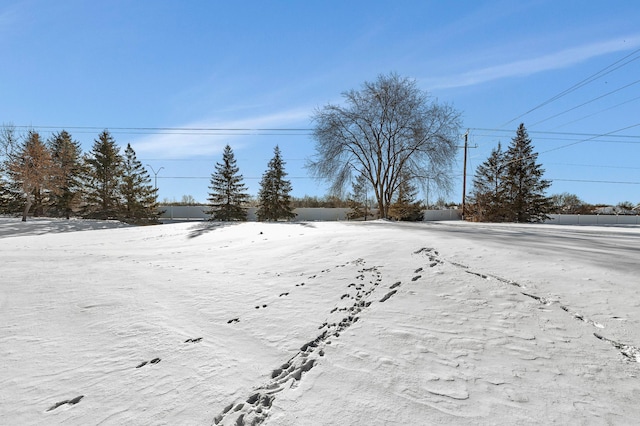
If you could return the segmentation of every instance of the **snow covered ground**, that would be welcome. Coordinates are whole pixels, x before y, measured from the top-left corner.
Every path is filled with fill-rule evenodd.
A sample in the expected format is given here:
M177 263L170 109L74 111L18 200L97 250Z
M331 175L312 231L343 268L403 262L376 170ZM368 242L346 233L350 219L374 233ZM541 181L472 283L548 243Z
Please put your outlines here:
M640 297L639 279L640 229L541 225L494 225L451 222L441 223L340 222L211 224L202 222L143 227L122 227L118 223L4 219L0 223L0 423L10 425L200 425L222 424L309 425L541 424L635 424L640 418Z

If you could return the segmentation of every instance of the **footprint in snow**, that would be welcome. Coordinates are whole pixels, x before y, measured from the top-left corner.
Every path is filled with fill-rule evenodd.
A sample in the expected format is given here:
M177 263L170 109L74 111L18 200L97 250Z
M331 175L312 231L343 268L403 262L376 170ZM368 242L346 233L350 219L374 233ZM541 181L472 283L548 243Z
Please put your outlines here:
M84 394L74 398L73 399L61 401L57 403L50 407L47 411L52 411L58 408L63 405L67 404L68 405L74 405L81 401L80 400L84 398Z
M149 361L144 361L137 365L136 368L140 368L148 364L156 364L160 362L162 360L159 358L155 358Z

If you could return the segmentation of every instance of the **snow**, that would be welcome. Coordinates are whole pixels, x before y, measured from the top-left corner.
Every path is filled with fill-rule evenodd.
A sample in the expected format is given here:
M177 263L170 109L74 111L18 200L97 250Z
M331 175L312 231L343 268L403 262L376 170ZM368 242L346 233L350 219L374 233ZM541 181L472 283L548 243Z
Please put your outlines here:
M216 224L201 222L142 227L121 226L118 222L2 219L0 230L0 423L22 425L201 425L261 422L265 425L524 424L630 424L640 418L640 323L637 255L640 228L447 223L337 222Z

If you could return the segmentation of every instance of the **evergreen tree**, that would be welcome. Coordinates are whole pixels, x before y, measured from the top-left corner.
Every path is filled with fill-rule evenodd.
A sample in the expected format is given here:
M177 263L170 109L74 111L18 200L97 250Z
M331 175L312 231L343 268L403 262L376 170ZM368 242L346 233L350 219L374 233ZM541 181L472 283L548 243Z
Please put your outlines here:
M2 177L0 177L0 214L8 214L16 212L20 209L20 204L19 193L16 189L12 182L6 180Z
M415 199L417 192L416 188L406 176L402 176L402 179L398 188L398 194L395 200L389 207L389 217L396 220L407 221L415 221L422 220L423 217L421 205Z
M86 183L87 197L86 216L104 219L117 217L120 209L120 185L122 174L122 164L123 160L115 140L107 130L104 130L94 142L92 149L85 161L87 166Z
M352 182L352 191L347 200L350 210L347 214L347 219L354 219L363 217L366 222L369 213L368 202L368 180L364 174L359 174L355 181Z
M82 175L81 150L79 142L73 140L70 134L64 130L52 136L49 141L49 147L51 151L53 161L59 173L55 177L53 183L58 189L57 193L52 198L52 213L58 215L62 215L69 219L74 208L77 207L80 201L81 179Z
M215 168L215 173L212 174L209 188L211 189L208 200L211 208L208 212L211 216L210 220L232 221L239 220L243 221L247 219L247 212L245 206L249 199L246 187L243 182L243 177L239 173L234 154L230 146L226 145L224 149L222 163L216 163Z
M488 159L477 168L473 180L473 187L469 199L468 210L465 214L465 217L475 221L502 222L506 220L509 216L506 211L507 205L507 195L505 189L505 183L507 168L505 161L505 155L500 143L497 148L493 149Z
M122 170L122 182L120 187L120 191L123 203L120 213L123 217L124 221L137 224L142 224L157 223L159 214L157 210L158 205L157 200L157 190L151 183L151 178L148 172L137 158L135 152L129 143L124 156Z
M290 182L284 179L287 174L284 170L284 162L281 157L280 151L277 145L274 150L274 156L268 164L268 168L262 178L258 198L258 206L256 214L259 221L276 221L281 219L288 220L294 218L296 214L292 211L290 195L289 194L292 189Z
M14 157L19 147L19 137L16 133L15 127L9 124L3 124L0 128L0 214L5 214L14 213L21 209L22 201L20 186L13 180L10 169L11 161Z
M507 169L505 183L505 187L508 198L508 208L509 220L517 222L540 222L548 218L547 214L551 208L551 201L545 194L546 189L550 187L551 182L542 178L544 171L537 161L538 154L533 151L532 143L523 124L521 123L506 153L506 159Z

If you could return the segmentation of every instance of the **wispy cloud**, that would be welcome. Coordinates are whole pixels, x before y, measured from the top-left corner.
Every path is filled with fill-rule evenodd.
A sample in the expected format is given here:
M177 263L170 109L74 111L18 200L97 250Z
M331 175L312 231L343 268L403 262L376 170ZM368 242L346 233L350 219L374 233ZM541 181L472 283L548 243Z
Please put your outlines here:
M0 33L10 31L14 26L18 24L20 17L17 7L14 6L0 10Z
M610 40L571 48L533 58L477 69L454 75L444 77L423 79L431 90L462 87L476 85L505 78L526 76L546 71L568 67L605 54L634 49L640 46L640 35L634 35L629 37Z
M184 130L176 130L169 133L146 136L131 143L138 156L161 159L165 158L178 159L219 154L225 145L234 141L234 151L242 149L246 142L251 138L252 134L259 133L259 129L274 129L294 126L302 122L305 127L312 110L311 108L301 107L272 113L226 121L204 120L191 122L177 127ZM201 130L185 130L187 129L203 129Z

